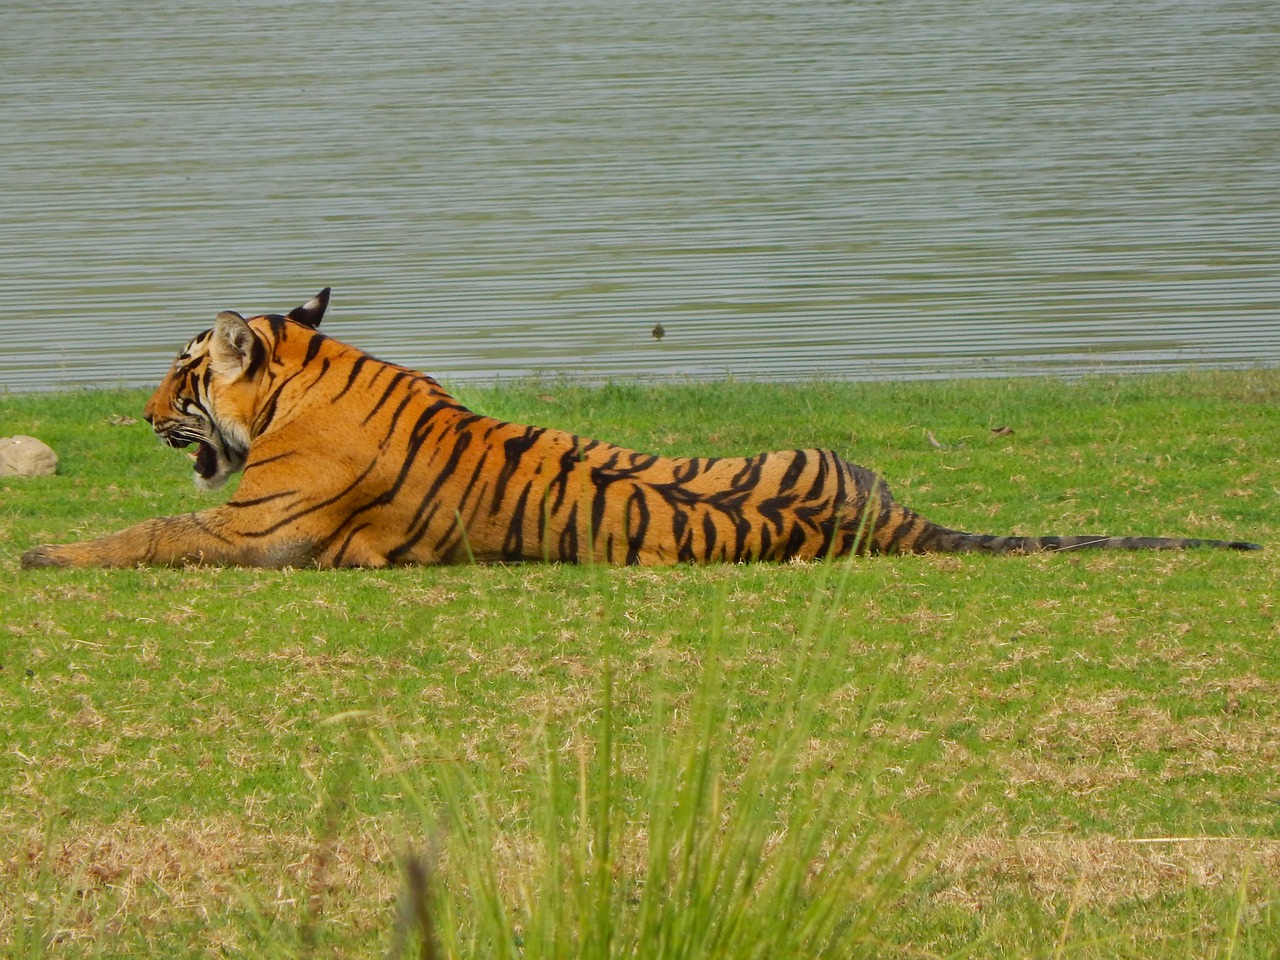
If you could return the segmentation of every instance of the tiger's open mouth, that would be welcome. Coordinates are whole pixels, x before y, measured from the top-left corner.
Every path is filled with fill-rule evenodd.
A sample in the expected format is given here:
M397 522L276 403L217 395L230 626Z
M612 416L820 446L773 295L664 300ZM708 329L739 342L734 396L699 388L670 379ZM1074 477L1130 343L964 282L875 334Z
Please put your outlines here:
M202 440L194 441L198 444L196 452L187 454L193 461L196 485L200 490L210 491L220 488L233 475L243 469L246 459L245 453L229 444L215 442L223 438L219 437L213 442Z
M194 439L180 432L157 429L156 433L162 443L172 448L185 450L185 454L193 463L194 471L198 476L207 480L217 472L218 460L217 452L211 443L201 439ZM188 449L193 444L197 444L197 449L193 451Z
M226 444L220 434L209 438L196 435L196 431L179 429L174 430L156 429L156 433L164 444L173 448L185 450L186 456L192 461L196 487L202 490L213 490L223 485L229 477L243 468L246 458L245 453ZM194 444L195 450L188 449Z
M218 472L218 456L212 445L206 442L199 441L197 451L187 451L187 455L193 462L195 474L208 481Z

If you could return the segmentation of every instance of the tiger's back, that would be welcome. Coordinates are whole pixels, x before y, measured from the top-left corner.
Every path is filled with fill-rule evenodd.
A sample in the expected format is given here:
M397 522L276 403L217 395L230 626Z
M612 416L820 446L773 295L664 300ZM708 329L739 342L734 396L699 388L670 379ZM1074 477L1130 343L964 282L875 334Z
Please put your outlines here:
M557 430L505 422L474 413L446 393L434 379L372 358L345 344L287 325L275 340L274 356L303 355L302 369L320 367L324 374L282 387L271 420L260 418L238 491L228 504L237 536L271 542L269 563L370 566L508 560L657 564L821 557L834 538L839 551L846 547L837 519L849 491L848 465L828 451L789 451L744 458L663 458Z
M317 332L329 298L327 290L288 314L245 319L228 311L187 346L146 406L145 416L163 441L174 447L194 446L196 484L211 490L242 469L244 477L230 502L197 513L154 519L87 543L37 547L23 556L25 566L213 563L255 566L379 566L483 560L537 560L642 564L809 559L855 552L993 552L1085 548L1255 547L1244 542L1122 537L1006 537L968 534L936 525L896 501L877 476L828 450L788 450L741 458L670 458L644 454L562 431L501 421L470 412L429 376L380 360Z

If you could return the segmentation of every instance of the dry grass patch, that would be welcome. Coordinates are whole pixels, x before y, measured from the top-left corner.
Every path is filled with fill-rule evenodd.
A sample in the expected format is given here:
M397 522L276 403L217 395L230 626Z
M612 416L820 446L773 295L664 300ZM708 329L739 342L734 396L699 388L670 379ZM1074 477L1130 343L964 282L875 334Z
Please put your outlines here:
M364 820L357 829L332 835L280 830L244 816L228 816L147 824L132 816L107 824L65 828L51 837L32 829L21 839L17 850L0 862L0 884L23 895L0 899L0 929L14 930L42 910L56 913L56 942L105 945L120 937L125 942L149 939L192 923L207 927L211 955L241 943L246 927L277 918L291 926L326 915L348 929L384 926L398 885L397 841L379 820Z
M977 911L989 909L1013 889L1028 890L1042 906L1058 908L1071 901L1083 906L1109 908L1184 894L1189 890L1233 889L1245 882L1252 897L1263 898L1280 886L1280 841L1225 837L1166 837L1144 838L1091 837L981 837L957 837L931 845L920 861L935 873L937 901Z
M1201 774L1215 777L1230 773L1274 773L1280 756L1280 732L1274 724L1272 710L1261 715L1240 711L1197 716L1175 716L1172 711L1143 701L1133 690L1117 689L1086 697L1061 697L1048 704L1042 715L1033 721L1027 735L1030 747L1014 754L1037 764L1067 769L1081 765L1093 766L1159 754L1167 769L1164 775ZM1211 684L1218 690L1257 690L1256 685L1240 678ZM1003 739L1014 734L1010 721L1006 720L985 731L987 738Z

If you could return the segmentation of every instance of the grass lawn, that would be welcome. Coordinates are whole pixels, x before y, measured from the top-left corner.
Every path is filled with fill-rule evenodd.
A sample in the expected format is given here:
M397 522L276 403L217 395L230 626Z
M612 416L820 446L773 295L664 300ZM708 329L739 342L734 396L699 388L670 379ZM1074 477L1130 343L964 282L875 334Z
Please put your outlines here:
M1058 381L580 386L536 381L457 391L474 410L667 454L726 454L825 445L883 474L900 500L943 525L985 533L1124 533L1257 540L1264 552L1088 553L1003 557L880 557L833 564L622 569L528 565L361 571L183 569L20 571L17 557L31 545L96 536L152 515L190 511L217 501L193 491L188 460L158 444L138 417L145 391L0 397L0 434L34 434L60 453L59 477L0 480L0 937L0 956L381 956L411 947L417 872L404 863L424 863L442 956L1274 957L1280 946L1280 370Z

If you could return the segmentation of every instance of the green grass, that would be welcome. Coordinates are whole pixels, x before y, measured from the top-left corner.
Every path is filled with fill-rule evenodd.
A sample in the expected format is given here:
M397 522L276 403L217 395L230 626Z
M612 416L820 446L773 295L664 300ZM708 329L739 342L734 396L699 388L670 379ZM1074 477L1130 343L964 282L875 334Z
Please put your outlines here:
M719 455L823 444L883 473L900 499L944 525L992 533L1139 533L1257 539L1265 552L871 559L841 565L628 569L502 566L359 572L205 570L19 571L16 559L27 546L97 535L149 516L195 509L217 501L192 490L189 463L132 423L146 395L127 391L0 398L0 432L38 435L62 456L58 478L0 481L0 932L7 956L383 955L396 936L404 856L424 857L443 956L630 956L682 956L817 955L825 942L834 956L1272 956L1280 946L1275 896L1280 875L1280 520L1280 371L1083 380L874 384L612 386L597 390L544 381L458 391L477 411L560 427L659 453Z

